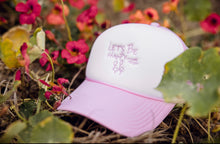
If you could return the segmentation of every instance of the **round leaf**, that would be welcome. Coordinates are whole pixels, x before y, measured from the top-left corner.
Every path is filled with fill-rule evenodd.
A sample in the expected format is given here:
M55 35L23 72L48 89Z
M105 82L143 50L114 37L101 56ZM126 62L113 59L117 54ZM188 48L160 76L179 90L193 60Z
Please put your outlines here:
M210 49L206 51L202 51L200 48L190 48L173 60L169 62L165 65L165 71L161 81L157 89L162 92L166 101L178 103L179 102L186 102L190 107L187 112L190 116L205 116L219 103L220 99L220 95L219 91L220 87L220 57L218 53L218 49Z
M31 142L38 143L68 143L72 142L73 138L73 134L71 126L67 123L62 120L59 119L53 116L50 116L36 125L33 129L31 136Z

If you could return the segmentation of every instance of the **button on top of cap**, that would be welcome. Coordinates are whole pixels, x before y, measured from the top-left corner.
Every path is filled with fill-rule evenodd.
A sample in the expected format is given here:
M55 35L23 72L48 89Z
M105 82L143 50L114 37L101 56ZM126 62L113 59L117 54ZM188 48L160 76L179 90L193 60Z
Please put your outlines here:
M161 25L159 23L153 22L149 25L153 26L158 27Z

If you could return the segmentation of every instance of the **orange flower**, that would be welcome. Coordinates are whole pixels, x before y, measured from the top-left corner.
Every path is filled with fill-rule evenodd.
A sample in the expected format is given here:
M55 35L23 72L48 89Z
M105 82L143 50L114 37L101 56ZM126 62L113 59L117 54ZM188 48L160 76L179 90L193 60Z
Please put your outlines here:
M144 10L144 14L146 15L147 20L152 21L150 22L155 21L159 20L159 16L157 10L156 10L153 8L148 8Z
M163 22L163 26L169 28L170 26L170 21L167 19L166 18Z
M171 11L177 11L177 7L179 2L179 0L170 0L169 2L165 2L163 5L163 13L166 13L167 14Z
M65 24L65 22L63 18L62 9L62 5L56 4L54 8L53 8L51 12L47 17L46 19L47 19L48 24L54 25L58 25ZM69 9L65 4L64 7L64 13L66 17L69 13Z
M143 13L139 10L138 9L135 13L130 15L129 17L129 21L135 23L142 23L149 24L150 22L146 20L146 19Z

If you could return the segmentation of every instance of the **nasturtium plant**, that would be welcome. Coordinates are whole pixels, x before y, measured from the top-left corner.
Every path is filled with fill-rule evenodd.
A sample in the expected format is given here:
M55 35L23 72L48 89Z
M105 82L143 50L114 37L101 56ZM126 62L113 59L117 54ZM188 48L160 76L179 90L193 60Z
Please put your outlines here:
M6 131L0 139L0 142L5 142L9 143L12 142L13 138L16 138L18 142L27 143L71 143L73 139L74 135L70 124L60 119L52 114L51 112L44 110L33 116L29 117L28 121L24 122L20 121L17 121L11 124L6 130Z
M209 13L210 15L211 9L211 1L209 0L199 0L199 3L198 0L187 0L185 5L184 6L184 11L188 20L195 21L200 21L204 19L208 16Z
M199 47L195 47L187 50L177 57L171 61L166 64L163 76L161 81L159 85L156 89L157 89L163 93L165 101L170 102L178 103L183 102L188 104L189 108L186 113L192 116L206 116L210 111L214 110L217 105L219 104L220 100L220 63L219 48L212 48L208 50L204 51Z

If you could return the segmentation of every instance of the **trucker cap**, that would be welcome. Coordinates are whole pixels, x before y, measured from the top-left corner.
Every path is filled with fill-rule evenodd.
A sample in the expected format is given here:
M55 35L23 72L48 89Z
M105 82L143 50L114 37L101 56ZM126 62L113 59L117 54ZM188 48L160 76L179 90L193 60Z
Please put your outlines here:
M145 132L152 130L158 126L170 112L175 105L174 103L166 103L163 98L163 94L159 91L155 89L159 84L162 78L165 64L179 55L187 48L183 41L174 33L168 29L159 25L158 23L152 23L151 25L130 23L128 24L122 24L111 27L102 33L95 41L92 47L88 62L86 69L86 78L78 88L73 91L70 95L64 99L58 109L59 110L66 110L86 117L104 126L113 131L125 136L132 137L137 136Z

